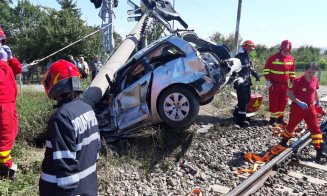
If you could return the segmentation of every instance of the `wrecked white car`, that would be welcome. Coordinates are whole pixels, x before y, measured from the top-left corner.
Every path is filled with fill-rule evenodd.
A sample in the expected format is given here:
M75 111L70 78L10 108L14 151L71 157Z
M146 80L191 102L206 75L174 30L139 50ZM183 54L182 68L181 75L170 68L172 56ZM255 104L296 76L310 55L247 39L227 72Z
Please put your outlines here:
M110 83L110 89L105 95L102 102L96 106L96 111L101 131L110 132L112 136L116 136L125 135L140 127L149 126L160 123L176 128L181 128L189 126L197 116L199 111L199 106L206 104L212 101L215 94L226 85L233 82L237 76L237 72L242 68L239 60L231 57L228 48L222 45L216 45L198 38L194 32L187 32L179 36L172 35L160 39L139 51L127 61L127 63L118 70Z

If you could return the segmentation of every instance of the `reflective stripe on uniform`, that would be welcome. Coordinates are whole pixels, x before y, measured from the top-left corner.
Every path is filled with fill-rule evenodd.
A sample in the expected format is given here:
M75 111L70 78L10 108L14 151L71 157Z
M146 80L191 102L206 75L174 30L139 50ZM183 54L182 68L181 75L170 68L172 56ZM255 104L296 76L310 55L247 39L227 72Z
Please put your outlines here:
M246 116L246 112L240 111L238 111L238 114L245 114Z
M52 183L57 183L58 186L66 186L75 183L88 176L96 171L96 164L93 165L83 171L76 174L74 174L70 176L58 178L54 175L47 174L43 172L41 172L41 179L47 182Z
M312 140L312 144L319 144L323 143L323 140L321 139L315 139L317 140Z
M289 132L289 131L285 129L285 130L281 132L281 136L285 139L285 138L288 139L294 136L293 135L293 134Z
M271 71L269 72L276 74L285 75L286 73L282 71L269 70Z
M265 75L269 74L270 70L271 69L263 69L263 74Z
M88 137L83 139L83 141L81 143L77 144L76 151L77 151L81 150L83 146L90 144L91 142L96 140L100 140L100 136L98 132L97 132L95 133L94 133Z
M0 163L6 163L12 159L13 158L9 155L8 157L4 158L0 158Z
M6 150L8 151L0 151L0 157L6 157L10 154L11 150Z
M51 148L52 148L52 146L51 141L47 140L46 141L46 147Z
M54 151L53 154L53 159L56 160L56 159L69 158L76 159L76 152L66 151Z
M312 137L310 138L315 139L322 139L322 134L314 134L310 136Z
M273 61L272 64L279 65L285 65L283 64L288 65L293 65L293 62L289 61L291 62L285 62Z
M312 143L312 144L316 144L315 145L323 143L322 137L323 139L322 134L313 134L311 135Z
M273 118L275 118L279 117L279 116L281 112L270 112L270 116Z
M285 71L287 72L282 71L278 71L269 69L264 69L263 72L264 75L266 75L270 73L282 75L288 75L296 77L295 76L295 72L291 71Z

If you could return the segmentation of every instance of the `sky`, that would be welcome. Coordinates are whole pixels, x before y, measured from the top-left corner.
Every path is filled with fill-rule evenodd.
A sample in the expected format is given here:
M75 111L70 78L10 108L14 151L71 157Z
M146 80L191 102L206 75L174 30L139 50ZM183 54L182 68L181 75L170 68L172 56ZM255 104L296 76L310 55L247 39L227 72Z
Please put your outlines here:
M321 48L327 48L327 26L325 21L327 17L326 11L327 5L327 0L242 0L242 4L240 26L240 34L244 40L250 39L257 44L263 44L269 47L280 44L282 40L288 39L292 42L294 47L309 45ZM189 26L189 29L194 29L199 36L208 40L210 36L217 31L226 36L231 33L235 32L238 3L239 0L175 0L175 9ZM133 9L127 5L127 0L119 0L119 5L114 10L116 17L114 24L114 30L124 37L132 30L136 22L127 22L127 10ZM90 0L77 0L77 6L82 10L82 19L86 21L88 25L101 25L102 20L98 16L100 9L95 9ZM38 4L59 9L60 7L56 0L29 0L34 4ZM140 0L133 0L134 3L139 4Z

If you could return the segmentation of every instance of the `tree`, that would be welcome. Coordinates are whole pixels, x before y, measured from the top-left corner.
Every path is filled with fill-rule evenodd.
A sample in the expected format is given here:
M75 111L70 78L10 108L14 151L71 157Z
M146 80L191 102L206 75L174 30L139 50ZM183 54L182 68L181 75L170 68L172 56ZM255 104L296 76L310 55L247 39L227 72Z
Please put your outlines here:
M0 3L6 4L10 4L8 3L12 4L14 2L11 0L0 0Z
M147 29L147 38L148 44L149 44L155 41L160 38L164 31L164 28L162 24L158 22L152 22L148 28Z
M61 9L64 10L68 10L73 13L74 13L75 16L79 18L81 17L81 9L79 8L77 8L77 4L75 3L78 3L73 1L75 0L57 0L57 2L61 5Z
M227 36L225 36L219 32L217 32L213 33L210 37L210 39L213 43L214 42L218 44L224 44L229 47L228 48L232 50L234 47L234 40L235 38L234 33L231 33ZM238 45L241 45L242 39L241 37L238 42Z

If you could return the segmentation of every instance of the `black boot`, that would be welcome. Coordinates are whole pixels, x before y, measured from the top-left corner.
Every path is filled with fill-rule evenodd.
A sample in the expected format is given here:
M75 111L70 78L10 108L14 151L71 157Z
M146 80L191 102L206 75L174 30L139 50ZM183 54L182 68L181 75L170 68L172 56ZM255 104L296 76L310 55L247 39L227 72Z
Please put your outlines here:
M318 164L322 164L326 163L327 159L326 161L327 155L327 147L325 143L321 143L320 145L320 149L316 149L316 158L315 162L320 163Z
M236 123L241 127L246 127L250 126L250 123L249 122L245 120L246 121Z
M247 127L251 124L247 121L246 120L246 114L242 113L240 113L239 110L235 118L235 120L236 124L240 126L241 127Z
M279 144L284 147L287 147L287 143L288 141L284 139L282 139Z
M279 124L283 124L281 125L285 126L288 124L284 121L284 117L280 117L278 118L277 119L277 123Z
M315 162L319 164L323 164L327 162L326 161L327 156L324 154L322 149L318 149L320 150L316 150L316 153Z
M12 169L9 169L9 173L8 176L9 174L9 179L13 181L15 181L17 178L15 173L16 171Z
M8 172L9 179L14 181L15 180L17 179L15 171L16 172L18 168L19 167L15 164L12 164L11 168L9 170L9 174Z
M275 127L275 126L279 125L277 123L277 118L270 118L269 124Z
M0 166L0 178L7 178L8 176L9 168L5 166L1 165Z
M235 107L233 114L234 117L236 117L238 113L238 107Z

